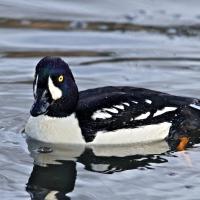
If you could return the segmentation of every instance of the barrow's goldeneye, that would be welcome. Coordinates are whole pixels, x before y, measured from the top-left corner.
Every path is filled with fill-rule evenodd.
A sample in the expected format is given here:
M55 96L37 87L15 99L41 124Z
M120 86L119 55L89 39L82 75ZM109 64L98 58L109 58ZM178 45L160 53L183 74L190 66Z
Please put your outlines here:
M168 141L175 141L180 150L193 140L189 140L194 136L198 136L197 132L200 127L200 103L198 99L185 97L181 97L168 94L147 89L124 86L120 87L109 86L85 90L79 92L73 75L67 63L58 57L45 57L36 65L35 75L33 84L34 102L30 112L31 115L26 125L25 130L28 136L41 141L53 143L80 144L94 145L98 144L103 145L115 145L157 141L165 139Z

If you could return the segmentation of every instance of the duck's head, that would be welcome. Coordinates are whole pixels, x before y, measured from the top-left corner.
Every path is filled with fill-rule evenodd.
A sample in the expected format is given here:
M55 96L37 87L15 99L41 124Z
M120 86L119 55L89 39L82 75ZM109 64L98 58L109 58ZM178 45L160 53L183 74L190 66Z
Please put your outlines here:
M53 117L65 117L73 113L76 108L78 100L78 89L71 71L67 63L60 58L56 57L46 57L39 61L36 67L34 80L33 84L34 102L30 112L33 117L41 115L47 115Z

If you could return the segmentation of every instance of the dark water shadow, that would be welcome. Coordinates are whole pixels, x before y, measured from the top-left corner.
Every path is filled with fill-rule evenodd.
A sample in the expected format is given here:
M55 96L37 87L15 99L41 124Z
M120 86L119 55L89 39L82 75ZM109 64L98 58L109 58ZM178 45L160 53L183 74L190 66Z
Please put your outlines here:
M77 173L76 168L76 162L72 161L63 161L61 164L57 165L50 164L45 167L44 166L34 165L34 166L26 187L26 191L30 194L32 200L51 199L71 199L66 196L64 196L68 193L73 191L75 183Z

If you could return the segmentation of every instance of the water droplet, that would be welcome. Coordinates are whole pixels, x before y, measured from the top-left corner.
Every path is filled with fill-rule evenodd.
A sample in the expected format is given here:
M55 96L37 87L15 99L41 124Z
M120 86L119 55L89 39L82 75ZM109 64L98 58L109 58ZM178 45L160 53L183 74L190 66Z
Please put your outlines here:
M50 147L39 147L38 150L39 153L49 153L53 152L53 149Z

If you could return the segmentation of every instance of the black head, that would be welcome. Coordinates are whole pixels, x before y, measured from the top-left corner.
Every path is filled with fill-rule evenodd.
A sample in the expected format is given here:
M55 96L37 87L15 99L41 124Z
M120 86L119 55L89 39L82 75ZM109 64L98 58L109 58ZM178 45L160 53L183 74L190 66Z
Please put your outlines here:
M43 114L54 117L65 117L69 115L75 111L77 105L78 99L78 89L71 71L69 68L68 64L64 62L61 58L55 57L45 57L38 63L36 67L34 80L33 84L33 88L34 96L35 101L30 111L31 115L35 117L39 115Z

